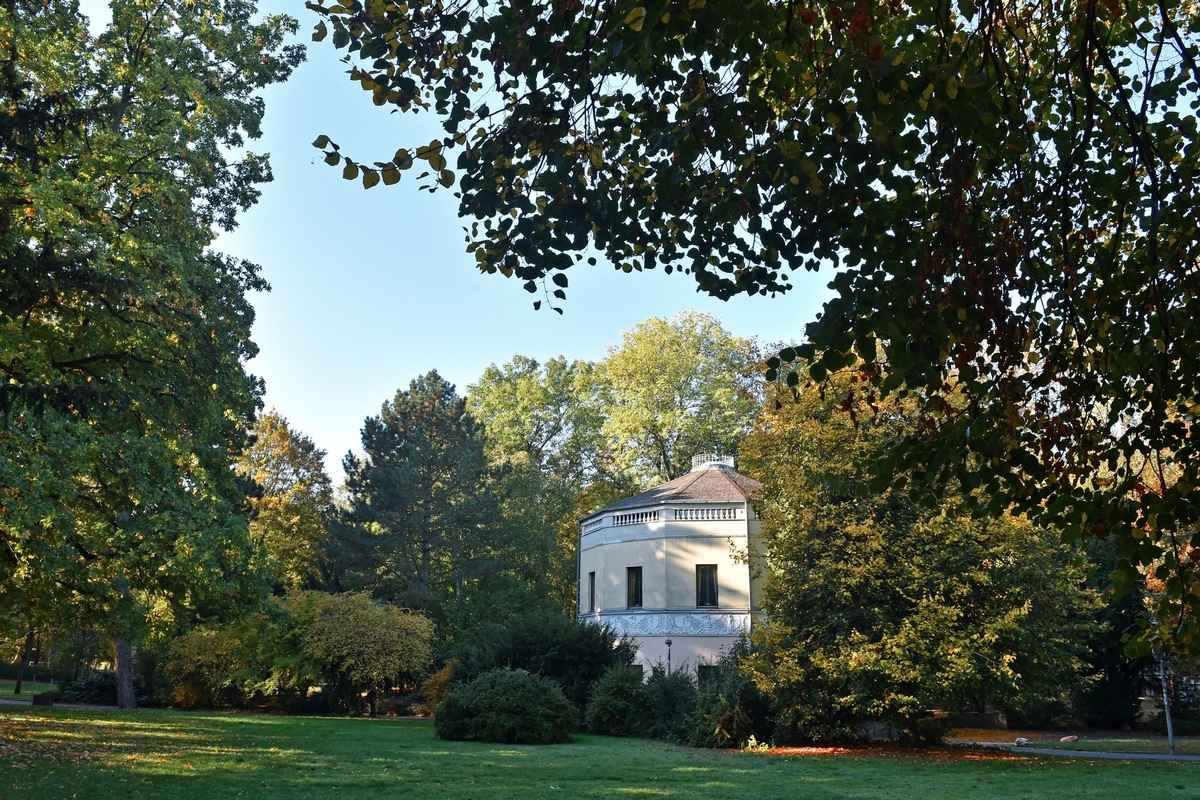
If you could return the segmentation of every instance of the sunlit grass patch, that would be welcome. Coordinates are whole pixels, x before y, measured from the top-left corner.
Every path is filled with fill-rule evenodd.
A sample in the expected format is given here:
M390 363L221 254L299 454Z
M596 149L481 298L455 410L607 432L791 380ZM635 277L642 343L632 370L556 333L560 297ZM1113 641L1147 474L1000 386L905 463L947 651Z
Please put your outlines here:
M334 718L265 717L245 715L8 706L0 709L0 798L166 798L170 800L310 798L373 800L395 797L483 800L518 798L665 798L719 800L741 795L759 800L831 800L835 798L957 798L1087 797L1091 800L1123 799L1153 790L1156 798L1190 798L1197 770L1193 764L1086 763L1039 755L980 761L957 757L954 747L935 760L897 752L886 758L867 752L838 755L783 755L697 750L647 741L579 735L566 744L545 747L437 741L428 722Z

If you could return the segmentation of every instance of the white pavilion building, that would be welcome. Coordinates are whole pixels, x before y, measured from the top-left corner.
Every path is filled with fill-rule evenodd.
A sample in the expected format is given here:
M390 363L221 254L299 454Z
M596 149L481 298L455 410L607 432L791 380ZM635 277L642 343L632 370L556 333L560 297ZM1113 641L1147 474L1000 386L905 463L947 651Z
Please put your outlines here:
M694 457L692 470L681 477L592 513L579 522L579 619L604 623L638 641L640 662L647 670L656 663L694 670L714 660L720 651L750 631L763 578L759 544L760 524L749 498L761 484L735 470L732 458L704 455Z

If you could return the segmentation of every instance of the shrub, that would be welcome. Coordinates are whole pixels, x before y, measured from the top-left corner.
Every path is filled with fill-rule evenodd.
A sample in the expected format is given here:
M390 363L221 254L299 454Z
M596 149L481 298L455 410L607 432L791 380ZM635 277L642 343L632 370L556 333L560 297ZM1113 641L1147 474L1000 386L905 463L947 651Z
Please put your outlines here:
M434 716L439 705L453 687L452 679L453 679L455 666L453 662L447 662L441 669L434 673L422 683L421 692L422 703L415 709L418 714Z
M750 654L749 643L742 639L719 657L710 678L702 682L700 689L688 739L691 746L721 748L742 747L753 738L756 742L767 740L771 727L769 720L767 701L749 677L740 670L741 661Z
M356 711L361 694L369 690L413 683L423 674L430 656L434 625L423 615L374 601L365 593L328 594L320 592L305 592L287 600L293 615L293 624L305 657L319 670L336 702L343 710Z
M643 681L642 671L638 667L621 665L610 669L602 675L592 688L587 706L587 729L593 733L616 736L638 736L646 729L649 712L649 701Z
M160 665L158 677L173 704L185 708L211 708L220 706L243 705L243 699L233 679L245 665L244 649L237 635L229 630L195 629L172 640Z
M1177 736L1192 736L1200 733L1200 718L1189 716L1180 716L1172 712L1172 731ZM1149 732L1161 735L1167 735L1166 716L1162 713L1156 713L1143 718L1141 728Z
M65 702L95 705L115 705L117 701L117 684L115 672L107 670L97 670L64 686L59 695L60 699ZM135 677L135 699L139 705L144 705L148 701L143 688Z
M578 725L577 712L554 681L517 669L501 668L482 674L468 684L456 686L446 695L438 707L435 722L435 733L442 739L521 744L546 744L564 742Z
M697 690L689 672L683 670L668 673L661 665L655 665L645 687L649 708L649 724L644 732L647 737L680 743L687 743L697 703Z
M930 745L940 745L944 743L952 728L950 721L946 716L928 716L917 719L915 723L915 735L918 743Z
M580 623L556 613L542 612L483 627L474 638L459 648L454 676L455 683L467 682L484 673L502 667L520 669L554 680L578 711L586 706L591 686L611 667L634 664L637 646L631 640L618 636L611 628L590 623Z

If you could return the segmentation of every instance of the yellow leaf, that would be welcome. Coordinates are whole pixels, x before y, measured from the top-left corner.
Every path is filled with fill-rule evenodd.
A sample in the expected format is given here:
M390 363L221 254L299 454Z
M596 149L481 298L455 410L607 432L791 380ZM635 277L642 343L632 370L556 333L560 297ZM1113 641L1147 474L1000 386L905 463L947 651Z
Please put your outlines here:
M644 24L647 12L645 6L637 6L625 17L625 23L631 27L635 31L640 32Z
M952 100L956 98L958 93L959 87L957 77L952 75L947 82L947 96Z
M400 181L401 175L398 169L393 166L387 166L382 169L382 180L385 185L393 185Z
M355 180L359 174L359 169L357 165L348 159L344 166L342 176L344 180Z
M379 183L381 179L379 173L374 170L363 170L362 181L365 189L370 189Z

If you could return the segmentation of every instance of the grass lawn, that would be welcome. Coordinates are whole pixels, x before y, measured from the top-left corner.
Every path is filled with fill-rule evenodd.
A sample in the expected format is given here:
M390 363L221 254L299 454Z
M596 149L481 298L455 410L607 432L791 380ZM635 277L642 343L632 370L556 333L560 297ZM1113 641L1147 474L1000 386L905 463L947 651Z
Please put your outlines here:
M953 742L987 742L1012 746L1017 736L1029 739L1029 749L1047 749L1120 753L1134 753L1169 754L1167 736L1141 732L1118 734L1102 732L1095 733L1086 731L1078 733L1078 741L1065 743L1058 740L1068 732L1047 733L1042 731L1004 731L973 729L955 729L948 739ZM1200 755L1200 737L1176 737L1176 753L1182 755Z
M22 682L22 690L20 695L14 695L13 692L15 685L15 680L6 680L0 679L0 698L5 700L18 699L27 701L31 701L33 694L43 692L54 691L58 688L56 684L44 683L40 682L36 684L27 679Z
M580 735L568 744L543 747L508 746L442 742L434 737L430 722L380 719L311 718L54 708L0 707L0 797L15 798L175 798L179 800L295 798L526 798L752 798L756 800L821 800L825 798L1089 798L1196 798L1200 789L1200 765L1172 763L1080 762L1047 756L988 757L945 750L916 756L856 755L803 756L703 751L641 741Z
M1166 736L1130 734L1122 737L1106 737L1090 738L1085 735L1075 742L1066 743L1054 742L1046 742L1030 743L1035 747L1080 751L1093 751L1119 753L1146 753L1169 754L1169 744ZM1192 737L1184 738L1176 736L1176 753L1182 755L1200 755L1200 741Z

